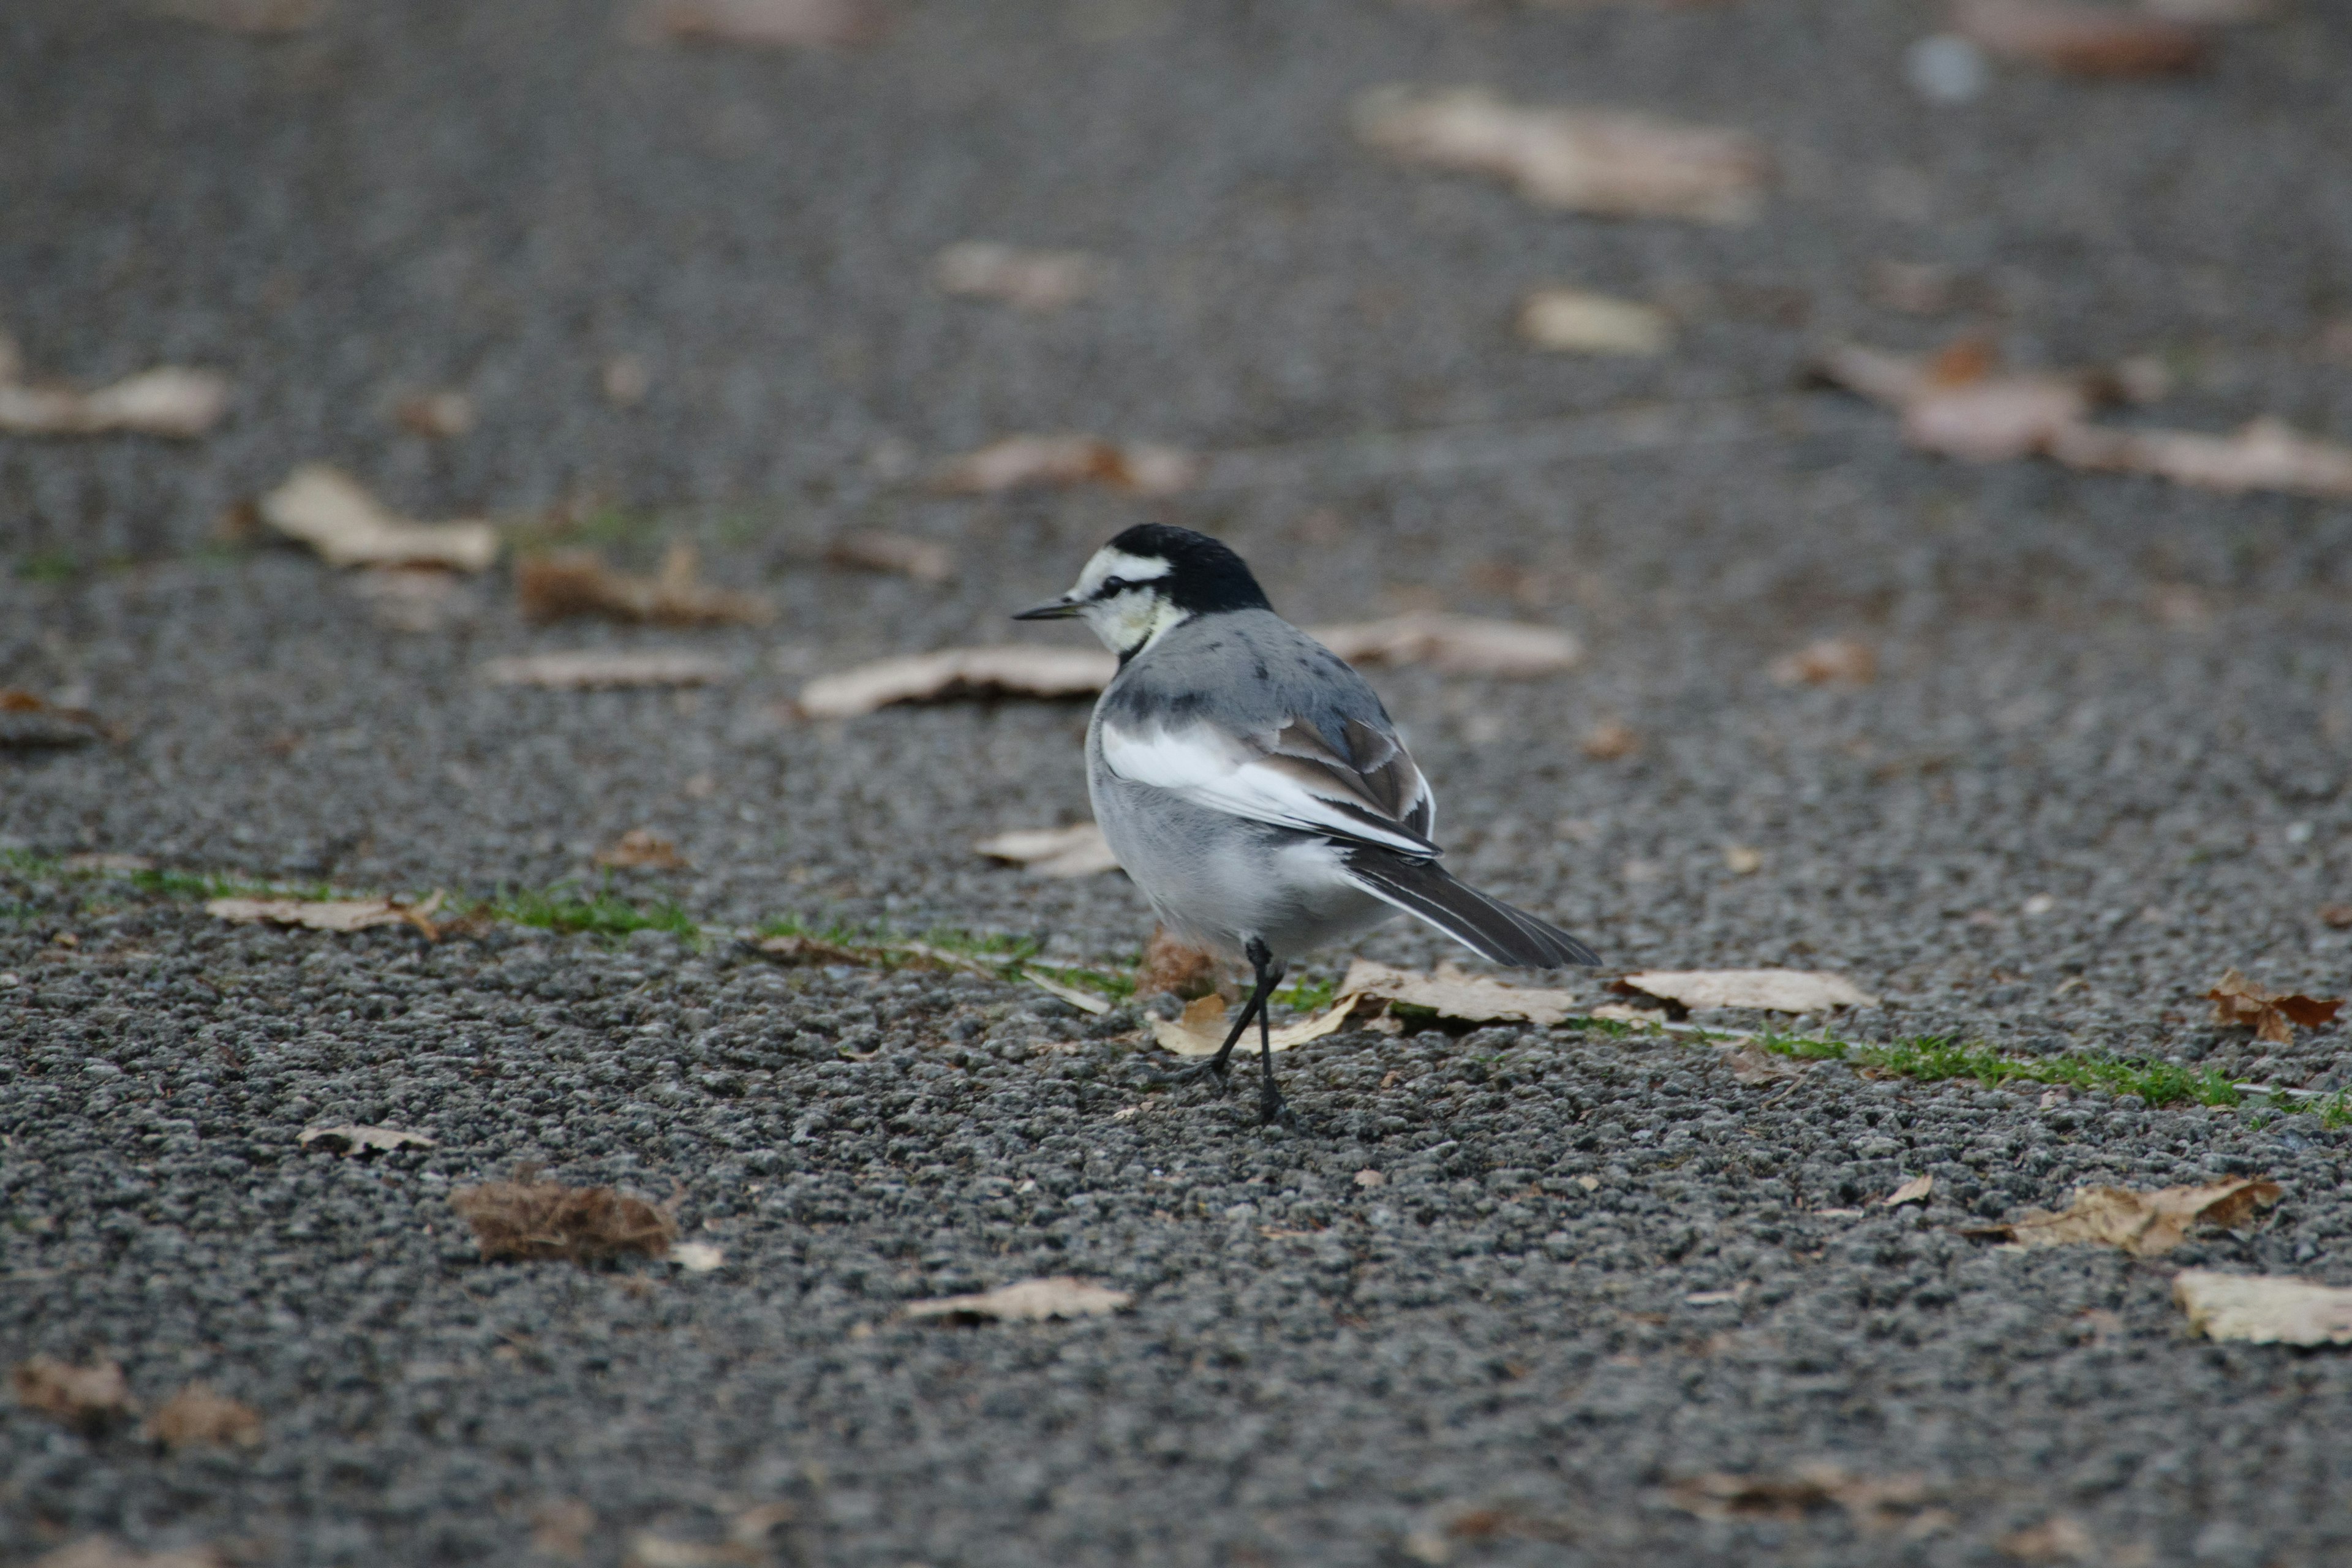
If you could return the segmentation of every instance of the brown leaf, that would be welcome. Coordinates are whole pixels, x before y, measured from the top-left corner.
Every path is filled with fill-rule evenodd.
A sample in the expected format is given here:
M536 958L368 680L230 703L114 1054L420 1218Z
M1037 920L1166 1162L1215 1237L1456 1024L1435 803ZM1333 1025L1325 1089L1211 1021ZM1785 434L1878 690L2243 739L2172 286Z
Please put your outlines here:
M2174 1300L2188 1313L2192 1328L2213 1339L2310 1346L2352 1343L2352 1289L2282 1277L2232 1275L2189 1268L2174 1277Z
M1558 627L1433 612L1413 612L1377 621L1308 627L1309 635L1349 664L1428 663L1447 673L1525 678L1572 668L1581 658L1580 644L1573 635Z
M326 0L158 0L157 8L161 14L224 30L259 36L283 35L308 30L316 25L325 15Z
M1859 1527L1875 1531L1901 1526L1920 1511L1933 1496L1923 1477L1909 1474L1883 1478L1856 1477L1830 1463L1804 1465L1787 1476L1748 1476L1710 1473L1675 1482L1664 1489L1666 1501L1701 1518L1727 1521L1765 1519L1795 1521L1814 1511L1832 1507L1843 1509Z
M2345 1002L2343 998L2325 998L2273 991L2252 982L2233 967L2203 995L2215 1004L2212 1020L2218 1026L2252 1027L2259 1040L2277 1044L2292 1044L2294 1025L2315 1029L2332 1021Z
M237 1401L221 1394L201 1381L184 1385L160 1407L145 1425L145 1436L174 1448L197 1445L256 1447L263 1442L263 1424L258 1412Z
M655 33L667 38L772 48L846 47L876 42L887 32L891 20L888 8L877 0L646 0L646 14Z
M968 697L1011 695L1061 699L1097 693L1116 672L1118 660L1107 651L1024 645L1000 645L890 658L806 683L797 706L809 718L856 717L891 704Z
M472 1225L484 1260L564 1258L582 1264L634 1254L660 1258L667 1253L677 1234L675 1222L660 1207L606 1187L573 1188L551 1182L501 1182L458 1189L450 1199L454 1208Z
M13 1368L12 1384L17 1403L49 1416L73 1430L94 1435L116 1421L137 1414L138 1408L119 1364L108 1359L79 1366L45 1354L36 1354Z
M1994 1542L1996 1548L2008 1557L2032 1563L2089 1563L2097 1560L2097 1547L2087 1529L2072 1516L2055 1515L2039 1524L2006 1533Z
M1198 460L1174 448L1141 443L1116 444L1097 437L1077 434L1013 436L1006 437L952 460L938 476L935 488L949 493L992 494L1034 487L1065 487L1092 482L1145 496L1170 496L1189 488L1198 477Z
M1213 954L1182 942L1162 926L1155 926L1145 950L1143 964L1137 976L1136 995L1140 998L1170 993L1192 1001L1221 992L1223 967Z
M425 524L406 521L387 510L345 473L331 465L316 462L299 468L258 502L263 521L280 534L310 546L331 566L436 565L469 573L485 570L495 562L499 547L496 531L487 522L468 521Z
M430 438L454 438L470 433L477 419L472 400L461 391L447 389L414 395L402 400L394 410L394 422L410 433Z
M733 674L733 666L723 660L685 650L551 652L492 659L481 666L482 679L491 685L518 685L565 689L698 685L722 680Z
M87 1537L57 1549L33 1561L33 1568L226 1568L226 1559L211 1546L181 1548L152 1552L136 1550L103 1534Z
M1517 321L1519 335L1533 346L1549 351L1618 356L1654 356L1664 353L1672 344L1674 325L1665 313L1652 306L1578 289L1552 288L1533 291L1523 300Z
M1580 743L1580 750L1584 756L1598 761L1618 761L1635 754L1643 748L1640 734L1622 721L1612 719L1601 721L1586 731Z
M350 1157L379 1152L395 1152L405 1149L425 1150L438 1147L436 1139L400 1128L348 1124L308 1128L298 1136L298 1145L306 1149L316 1147Z
M1832 973L1771 969L1675 972L1653 971L1626 974L1612 990L1664 999L1688 1008L1738 1008L1800 1014L1848 1006L1867 1007L1879 1005L1877 998L1858 989L1849 979Z
M1099 286L1106 269L1097 258L1083 251L1024 250L993 241L963 241L945 247L935 258L930 273L934 288L950 296L998 301L1037 314L1057 310L1086 298Z
M2322 922L2333 929L2352 929L2352 903L2330 903L2320 907L2316 913Z
M1351 113L1358 138L1410 163L1502 178L1538 205L1616 216L1675 217L1716 223L1750 222L1759 213L1769 163L1755 141L1740 132L1683 125L1635 114L1517 106L1493 92L1476 88L1423 89L1391 85L1360 95Z
M26 750L71 747L103 739L118 739L116 732L94 713L80 708L54 704L28 690L0 687L0 750L14 749Z
M2062 431L2050 445L2051 455L2064 464L2089 470L2143 473L2192 487L2224 492L2274 491L2331 499L2352 497L2352 447L2303 435L2274 416L2254 419L2232 436L2161 429L2116 429L2082 425Z
M675 843L643 826L627 830L614 843L596 852L593 862L600 868L674 870L688 869L688 863L679 853Z
M762 624L773 618L773 606L757 596L698 583L698 555L693 544L679 542L669 546L657 576L641 576L613 571L594 552L567 552L520 561L515 571L518 605L526 619L541 623L576 616L597 615L623 621L676 626Z
M1843 637L1819 640L1802 648L1773 659L1767 668L1770 679L1780 685L1866 685L1875 679L1877 656L1872 647L1855 639Z
M26 436L84 436L122 431L184 440L205 435L226 410L230 384L217 374L170 366L143 372L89 393L21 381L21 363L13 341L0 334L0 432Z
M924 583L944 583L954 575L953 557L945 545L884 531L866 531L849 533L835 539L827 548L826 560L832 564L857 569L898 574Z
M1098 1286L1067 1276L1022 1280L985 1292L910 1302L903 1310L904 1316L914 1319L941 1318L975 1322L986 1320L1011 1321L1108 1315L1125 1309L1133 1302L1131 1293Z
M439 935L430 918L438 909L443 899L438 892L413 905L386 898L362 900L319 900L226 898L208 900L205 912L220 919L239 923L263 922L330 931L351 932L388 925L406 924L416 928L430 940Z
M2203 65L2211 42L2205 31L2145 10L2112 5L2078 4L2074 0L1956 0L1952 13L1953 30L1995 56L2038 66L2066 74L2091 76L2139 76L2180 73Z
M1091 821L1064 828L1011 830L974 843L973 849L983 856L1024 866L1034 875L1059 879L1082 878L1120 868L1098 826Z
M1912 1204L1925 1204L1933 1193L1935 1182L1931 1173L1909 1179L1879 1201L1879 1207L1895 1207Z
M2088 1185L2076 1189L2067 1209L2057 1212L2029 1210L2017 1221L1982 1228L1980 1234L2000 1237L2031 1248L2082 1244L2112 1246L2137 1257L2158 1257L2179 1246L2197 1226L2232 1229L2280 1198L2283 1189L2269 1180L2238 1179L2207 1185L2169 1187L2149 1193L2103 1185Z

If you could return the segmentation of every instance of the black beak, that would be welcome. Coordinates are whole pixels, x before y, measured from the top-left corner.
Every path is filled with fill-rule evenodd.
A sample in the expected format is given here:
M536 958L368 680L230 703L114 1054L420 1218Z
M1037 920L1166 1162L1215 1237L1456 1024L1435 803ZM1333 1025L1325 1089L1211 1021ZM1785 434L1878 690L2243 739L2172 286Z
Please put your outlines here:
M1060 619L1076 616L1081 613L1082 604L1066 596L1062 597L1015 614L1012 618L1024 621Z

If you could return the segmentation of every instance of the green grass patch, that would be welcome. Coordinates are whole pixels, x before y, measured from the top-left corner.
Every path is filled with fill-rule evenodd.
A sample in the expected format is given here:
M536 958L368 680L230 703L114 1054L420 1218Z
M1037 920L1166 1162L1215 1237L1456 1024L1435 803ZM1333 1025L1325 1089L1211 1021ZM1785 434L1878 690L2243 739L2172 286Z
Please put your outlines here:
M15 574L20 580L34 583L54 584L70 581L79 572L79 564L72 552L55 548L36 551L26 555L16 563Z
M586 893L572 883L560 882L544 889L502 893L464 908L463 915L509 922L562 933L619 938L641 930L666 931L698 943L703 935L700 926L677 905L667 903L644 909L614 895L607 889Z
M1751 1042L1772 1053L1807 1060L1831 1060L1927 1082L1969 1079L1990 1087L2013 1080L2142 1098L2150 1106L2187 1103L2237 1107L2246 1097L2223 1073L2166 1063L2104 1057L2021 1057L1944 1037L1917 1037L1879 1047L1817 1038L1785 1037L1765 1034Z
M1318 980L1304 980L1276 990L1271 998L1275 1004L1305 1013L1318 1013L1332 1005L1340 983L1336 977Z

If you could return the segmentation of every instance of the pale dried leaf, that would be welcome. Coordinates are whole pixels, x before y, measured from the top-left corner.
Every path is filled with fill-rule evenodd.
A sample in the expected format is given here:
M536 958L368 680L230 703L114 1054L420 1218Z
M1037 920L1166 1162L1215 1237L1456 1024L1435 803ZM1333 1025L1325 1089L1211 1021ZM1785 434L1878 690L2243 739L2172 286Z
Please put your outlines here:
M912 1302L904 1307L904 1316L916 1319L940 1318L1010 1321L1100 1316L1122 1310L1133 1301L1131 1293L1095 1285L1069 1276L1026 1279L985 1292Z
M1846 1006L1876 1006L1879 999L1865 993L1843 976L1826 972L1757 969L1684 972L1643 972L1626 975L1619 984L1625 989L1670 1001L1687 1008L1738 1008L1799 1014Z
M32 436L84 436L119 431L184 439L203 436L226 410L230 384L217 374L178 367L163 367L141 373L87 394L58 385L26 384L21 380L21 362L13 341L0 334L0 433Z
M1433 974L1423 974L1358 958L1351 964L1336 996L1333 1012L1340 1012L1358 1003L1404 1006L1465 1022L1523 1022L1539 1026L1554 1025L1577 1015L1573 993L1521 987L1463 971L1450 963L1442 963Z
M902 574L924 583L944 583L955 575L952 553L944 545L903 535L865 530L837 537L827 548L826 560L833 564L858 569Z
M1759 213L1769 164L1759 145L1744 133L1678 124L1636 114L1518 106L1486 89L1475 88L1424 89L1391 86L1366 92L1353 104L1353 124L1359 139L1411 163L1502 178L1537 205L1615 216L1664 216L1725 224L1751 221Z
M2084 425L2067 429L2050 444L2051 455L2065 465L2090 470L2147 474L2191 487L2224 492L2274 491L2331 499L2352 497L2352 447L2304 435L2279 419L2267 416L2254 420L2230 437L2166 429L2115 429Z
M1447 673L1526 678L1574 668L1582 655L1575 636L1558 627L1433 612L1413 612L1371 622L1338 624L1307 628L1310 636L1350 664L1428 663Z
M146 1423L145 1435L173 1448L200 1445L217 1447L258 1447L265 1439L260 1414L239 1401L221 1394L203 1382L194 1382L183 1387L163 1405Z
M819 718L856 717L895 703L982 696L1013 695L1061 699L1098 692L1117 671L1117 659L1107 651L1024 645L1000 645L890 658L806 683L797 703L803 715Z
M646 0L645 12L654 34L669 38L772 48L844 47L875 42L889 29L890 13L879 0Z
M1213 1057L1222 1047L1228 1029L1226 1004L1222 996L1213 994L1190 1002L1177 1021L1152 1016L1149 1021L1156 1043L1177 1055L1192 1058ZM1352 997L1312 1016L1270 1030L1270 1047L1274 1052L1285 1051L1339 1031L1348 1025L1355 1005ZM1256 1036L1254 1024L1250 1037Z
M2117 389L2114 378L1997 370L1989 345L1965 338L1934 356L1916 357L1892 353L1853 343L1836 344L1822 353L1813 366L1822 378L1901 411L1905 438L1916 447L1965 460L1985 462L2009 459L2049 449L2087 415L2097 393L2112 396Z
M1198 477L1199 462L1190 455L1171 447L1141 443L1120 444L1086 434L1014 435L953 459L940 472L935 488L949 493L992 494L1032 487L1065 487L1091 481L1144 496L1170 496L1189 488Z
M688 869L688 863L679 853L675 843L643 826L627 830L614 843L596 852L593 862L600 868L671 870Z
M45 1354L37 1354L14 1366L11 1381L16 1402L83 1433L97 1433L116 1420L135 1415L139 1411L119 1363L102 1358L86 1365L67 1363Z
M1811 1070L1811 1064L1774 1053L1751 1043L1724 1051L1722 1058L1736 1081L1749 1085L1783 1083L1802 1078Z
M678 626L762 624L773 618L773 606L758 596L702 584L698 580L698 552L688 542L669 545L657 575L643 576L614 571L593 552L567 552L520 561L516 567L517 603L526 619L541 622L584 615L596 615L628 622Z
M32 1568L226 1568L226 1560L211 1546L180 1548L151 1552L135 1550L108 1535L85 1537L33 1560Z
M481 676L488 683L571 689L707 684L725 679L734 672L725 660L681 650L552 652L493 659L481 666Z
M1662 1025L1669 1021L1669 1013L1663 1008L1642 1008L1620 1003L1611 1003L1591 1007L1587 1016L1595 1019L1641 1025Z
M1995 56L2077 76L2138 76L2179 73L2202 65L2211 42L2203 30L2148 11L2111 5L2081 4L2074 0L1956 0L1951 12L1954 31Z
M499 547L496 531L486 522L415 523L391 513L348 475L329 464L309 464L297 468L283 484L262 498L258 507L263 520L278 533L310 546L330 566L435 565L477 573L494 563Z
M707 1273L715 1271L724 1266L725 1255L722 1248L711 1243L689 1241L677 1243L670 1250L670 1258L688 1273Z
M1091 821L1062 828L1012 830L975 842L973 850L986 857L1024 866L1034 875L1059 879L1082 878L1120 868L1099 826Z
M2070 1516L2055 1515L2039 1524L2006 1533L1993 1542L2006 1557L2031 1563L2090 1563L2097 1561L2097 1546L2085 1526Z
M974 240L956 243L944 247L934 259L930 279L940 292L956 297L993 300L1033 312L1051 312L1083 300L1098 287L1106 271L1099 259L1085 252L1071 250L1025 250L997 242Z
M329 931L352 932L386 925L415 925L428 920L440 902L438 896L413 905L384 898L362 900L320 900L225 898L208 900L205 912L231 922L264 922Z
M1983 1231L2030 1248L2086 1244L2114 1247L2137 1257L2158 1257L2179 1247L2195 1226L2235 1228L2280 1198L2283 1190L2273 1182L2259 1179L2236 1179L2210 1184L2177 1186L2148 1192L2102 1185L2078 1187L2064 1211L2028 1210L2020 1219Z
M1935 1182L1933 1174L1924 1174L1907 1180L1878 1202L1881 1207L1896 1207L1911 1204L1925 1204L1934 1191Z
M1875 678L1877 658L1873 647L1856 639L1843 637L1822 639L1771 661L1767 669L1770 679L1780 685L1867 685Z
M2285 1277L2232 1275L2189 1268L2174 1279L2174 1300L2188 1314L2192 1328L2213 1339L2309 1346L2352 1343L2352 1290Z
M1621 720L1604 720L1585 731L1579 744L1580 752L1591 760L1606 762L1622 760L1640 752L1643 743L1639 732Z
M1654 356L1664 353L1672 344L1673 324L1665 313L1650 305L1577 289L1553 288L1533 291L1523 300L1517 326L1522 338L1535 347L1556 352L1628 356Z
M259 36L283 35L308 30L324 17L327 0L158 0L157 9L163 14L224 30Z
M1353 1184L1363 1189L1375 1189L1385 1184L1385 1175L1380 1170L1368 1168L1357 1171L1352 1179Z
M1727 844L1722 851L1726 868L1734 875L1748 876L1759 872L1765 863L1762 852L1751 847L1736 844Z
M308 1128L298 1136L298 1145L307 1149L315 1146L330 1152L351 1156L407 1149L430 1149L437 1146L437 1141L430 1136L394 1127L351 1124L338 1124Z
M1059 999L1090 1015L1098 1016L1108 1013L1113 1005L1110 1000L1096 993L1066 984L1034 969L1024 969L1023 973L1024 979Z
M661 1258L668 1254L677 1231L669 1215L644 1200L604 1187L573 1188L552 1183L503 1181L459 1189L451 1195L452 1206L472 1225L484 1260L566 1258L583 1264L628 1254Z

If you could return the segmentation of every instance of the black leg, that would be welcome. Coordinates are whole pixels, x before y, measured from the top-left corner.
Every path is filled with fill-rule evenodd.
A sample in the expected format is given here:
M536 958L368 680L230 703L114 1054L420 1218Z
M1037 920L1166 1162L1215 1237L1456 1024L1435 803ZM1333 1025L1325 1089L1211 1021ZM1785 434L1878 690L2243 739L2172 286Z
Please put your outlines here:
M1286 966L1276 963L1261 940L1252 938L1245 950L1256 974L1253 991L1217 1054L1207 1061L1161 1079L1162 1084L1173 1087L1195 1083L1213 1076L1223 1085L1229 1071L1229 1060L1238 1041L1255 1017L1261 1026L1262 1055L1270 1064L1270 1026L1265 1008L1270 994L1286 971Z

